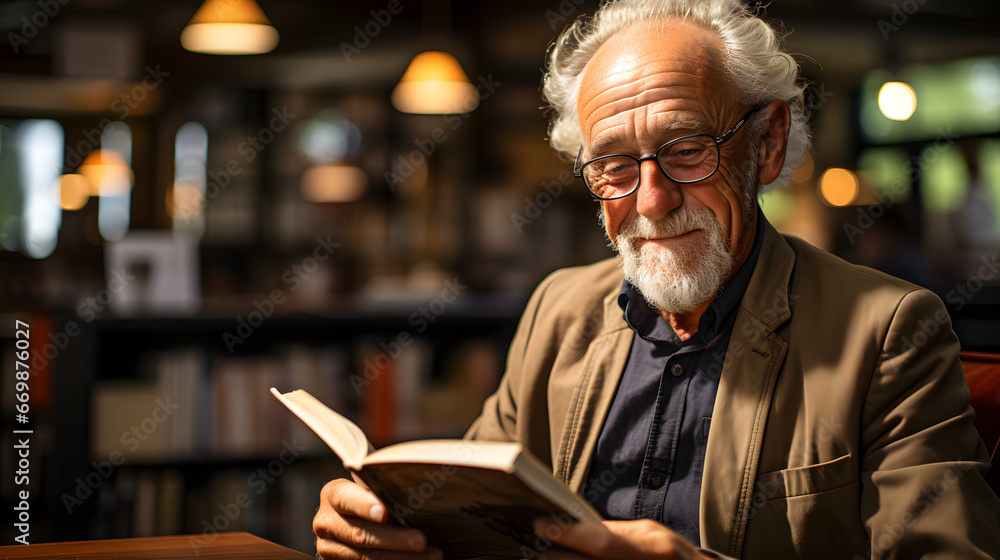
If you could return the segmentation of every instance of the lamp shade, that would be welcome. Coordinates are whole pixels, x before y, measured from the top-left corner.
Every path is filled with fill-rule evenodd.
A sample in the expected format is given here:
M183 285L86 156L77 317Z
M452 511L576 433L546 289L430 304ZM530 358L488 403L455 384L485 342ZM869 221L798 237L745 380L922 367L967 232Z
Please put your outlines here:
M279 34L254 0L206 0L198 10L181 33L181 44L188 51L210 54L260 54L272 51L279 41Z
M456 59L449 53L438 51L429 51L417 55L412 61L392 93L392 103L401 112L420 114L445 114L468 113L478 107L479 95Z

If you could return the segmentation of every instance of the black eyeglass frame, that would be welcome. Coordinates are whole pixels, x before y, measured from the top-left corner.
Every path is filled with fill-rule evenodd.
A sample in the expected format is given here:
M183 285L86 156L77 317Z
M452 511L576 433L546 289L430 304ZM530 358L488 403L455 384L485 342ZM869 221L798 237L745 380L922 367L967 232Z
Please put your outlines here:
M634 187L626 193L608 197L601 197L594 192L583 177L583 168L597 161L614 157L626 157L635 161L640 168L643 162L649 160L655 161L658 169L670 180L679 184L691 184L706 180L714 175L718 170L721 160L721 151L719 147L735 135L752 115L767 106L766 104L753 107L729 129L722 136L716 137L706 133L687 135L670 141L660 146L653 154L637 157L627 154L609 154L592 159L580 164L584 146L581 146L574 164L573 175L582 180L590 193L597 200L615 200L627 197L636 192L641 184L641 173ZM663 168L659 160L659 154L666 147L681 141L696 137L707 137L713 140L719 155L714 170L704 177L696 180L678 180L672 177Z

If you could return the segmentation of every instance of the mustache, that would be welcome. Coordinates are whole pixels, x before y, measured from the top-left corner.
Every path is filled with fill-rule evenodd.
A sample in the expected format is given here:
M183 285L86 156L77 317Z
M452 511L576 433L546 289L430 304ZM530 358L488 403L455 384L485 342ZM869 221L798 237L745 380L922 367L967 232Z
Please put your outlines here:
M675 237L699 229L707 230L720 228L720 224L713 214L707 210L686 208L681 206L660 220L653 221L638 213L621 225L617 238L619 245L623 243L633 244L640 239Z

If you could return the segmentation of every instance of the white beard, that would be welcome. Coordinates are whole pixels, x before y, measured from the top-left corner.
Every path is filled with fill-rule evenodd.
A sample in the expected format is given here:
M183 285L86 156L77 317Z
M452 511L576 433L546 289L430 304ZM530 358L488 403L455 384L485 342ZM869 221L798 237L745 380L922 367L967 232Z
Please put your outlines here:
M733 268L734 260L720 224L710 210L691 210L683 205L656 223L638 214L623 225L617 237L617 247L622 258L625 278L641 292L649 305L660 311L672 313L688 313L713 297ZM681 249L664 248L653 243L646 243L641 250L637 245L641 240L676 236L697 229L702 230L694 235L701 237L690 241Z
M721 223L709 209L691 210L689 206L682 205L655 223L639 214L621 225L616 242L610 243L619 253L623 261L624 277L640 291L649 305L658 311L680 314L688 313L715 296L732 270L735 263L734 248L726 238ZM759 147L752 143L748 148L745 172L738 181L743 214L743 224L732 223L732 227L741 229L736 247L741 246L745 236L754 234L750 226L757 212L757 162ZM696 229L702 230L694 235L702 236L679 251L648 243L640 250L637 243L641 240L676 236ZM606 234L603 204L598 218Z

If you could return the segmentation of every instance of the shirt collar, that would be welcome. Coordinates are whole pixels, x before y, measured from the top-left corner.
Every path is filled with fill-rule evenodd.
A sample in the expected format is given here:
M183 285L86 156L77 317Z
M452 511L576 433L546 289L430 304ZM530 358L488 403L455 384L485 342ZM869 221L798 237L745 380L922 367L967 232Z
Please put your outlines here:
M725 287L721 295L714 299L700 319L697 337L706 342L714 339L716 335L725 329L738 308L756 265L761 250L763 239L763 225L766 219L758 205L757 210L757 221L752 249L746 260ZM646 340L663 341L679 344L680 341L670 326L655 309L651 308L639 290L627 280L624 279L618 299L618 303L623 312L623 317L630 328Z

